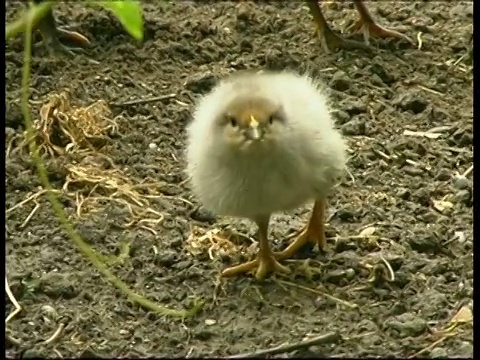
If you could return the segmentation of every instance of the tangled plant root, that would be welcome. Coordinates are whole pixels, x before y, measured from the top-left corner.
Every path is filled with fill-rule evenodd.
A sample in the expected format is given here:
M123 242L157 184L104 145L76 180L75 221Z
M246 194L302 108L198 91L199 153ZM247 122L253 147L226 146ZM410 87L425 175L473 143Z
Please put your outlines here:
M104 100L100 100L86 107L76 107L71 105L69 92L68 90L58 94L51 94L46 104L41 107L38 119L34 121L35 134L37 143L42 152L49 154L52 158L56 155L62 155L68 152L77 152L83 150L88 150L93 151L104 146L109 139L107 133L113 133L117 131L117 125L115 121L110 119L111 115L111 111ZM26 142L31 139L26 139Z
M127 227L138 225L147 230L156 233L152 228L142 224L158 224L164 219L163 215L150 207L149 199L160 197L159 193L158 184L153 183L135 184L117 168L104 169L89 156L89 162L78 165L68 165L67 168L68 175L62 189L64 193L69 194L75 197L76 209L76 214L77 218L82 218L87 213L99 209L102 202L109 201L113 201L127 208L131 216L131 221L124 225ZM138 188L144 189L142 193L136 190Z
M77 218L83 218L93 211L99 211L106 202L113 202L127 209L130 215L125 227L137 226L156 234L153 227L163 220L163 215L150 207L150 199L161 198L161 194L158 183L138 183L124 174L106 154L102 153L102 148L110 142L110 135L118 131L116 119L111 119L112 112L104 100L97 101L86 107L73 106L70 102L70 93L68 90L58 94L49 95L47 102L41 107L38 119L34 121L35 131L35 139L27 139L25 131L22 146L28 146L29 141L35 141L42 155L56 163L56 170L67 176L60 192L72 201L76 207L73 215ZM46 191L40 189L38 196L33 196L38 206L36 199ZM8 213L21 205L18 204L8 210ZM30 200L26 199L20 204L24 205Z
M226 229L214 228L209 230L194 226L191 230L189 236L186 241L186 249L190 255L196 257L202 254L208 253L210 259L213 260L220 258L231 257L232 255L241 253L250 256L256 252L252 245L246 246L244 236L243 234L232 233Z

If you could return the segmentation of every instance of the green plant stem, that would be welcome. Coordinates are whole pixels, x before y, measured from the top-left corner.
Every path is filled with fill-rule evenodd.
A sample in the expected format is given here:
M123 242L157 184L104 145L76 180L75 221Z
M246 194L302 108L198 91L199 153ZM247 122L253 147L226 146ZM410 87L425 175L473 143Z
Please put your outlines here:
M191 309L187 310L179 310L167 308L149 300L131 290L124 282L117 278L99 258L93 249L87 245L74 229L56 196L50 183L42 160L40 156L36 142L32 140L29 143L29 150L38 172L40 180L43 186L47 191L47 196L62 226L77 247L106 278L111 283L118 289L125 293L130 299L145 308L162 315L183 318L190 317L196 314L203 307L203 302L197 301ZM33 16L39 13L31 10L26 12L25 25L25 41L24 62L22 70L22 89L21 106L27 132L27 139L34 139L34 130L28 101L29 97L30 74L32 38L31 33L34 19Z
M5 37L6 41L14 37L20 33L25 32L28 26L28 19L30 19L30 27L33 28L47 13L51 8L56 1L46 1L38 5L31 7L23 13L21 17L12 23L7 25L5 32Z

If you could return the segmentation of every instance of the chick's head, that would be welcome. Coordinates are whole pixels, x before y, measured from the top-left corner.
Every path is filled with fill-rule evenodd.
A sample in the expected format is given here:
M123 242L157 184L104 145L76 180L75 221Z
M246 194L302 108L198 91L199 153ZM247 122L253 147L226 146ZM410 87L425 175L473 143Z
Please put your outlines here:
M246 152L261 149L267 149L279 141L286 128L286 119L281 106L274 101L265 97L253 96L241 96L234 99L226 106L224 110L217 119L217 127L226 145L230 146L232 149Z

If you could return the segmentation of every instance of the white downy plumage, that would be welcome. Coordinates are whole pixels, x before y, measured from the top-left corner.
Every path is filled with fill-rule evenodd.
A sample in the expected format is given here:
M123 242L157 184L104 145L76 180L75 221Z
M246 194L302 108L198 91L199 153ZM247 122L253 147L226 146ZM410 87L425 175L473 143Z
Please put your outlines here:
M248 72L236 74L223 80L197 104L192 121L188 127L187 160L187 172L190 177L193 193L207 209L217 214L252 218L298 207L309 201L325 198L329 191L344 171L346 160L346 146L331 117L327 97L320 84L309 77L289 72ZM231 125L223 120L231 103L243 98L246 104L251 103L256 97L281 110L283 120L271 127L265 141L245 151L238 141L232 142L224 128Z

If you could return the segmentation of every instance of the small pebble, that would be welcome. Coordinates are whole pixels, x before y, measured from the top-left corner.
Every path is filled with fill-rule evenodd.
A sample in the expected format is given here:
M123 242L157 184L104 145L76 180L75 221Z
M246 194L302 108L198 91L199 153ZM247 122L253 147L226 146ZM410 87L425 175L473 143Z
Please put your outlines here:
M51 320L56 320L58 316L58 314L54 308L52 306L48 305L45 305L41 307L41 309L44 315L48 317Z
M437 347L431 350L430 355L432 358L446 358L448 357L448 353L447 352L444 348L440 347Z
M155 264L161 266L168 267L172 266L175 262L177 257L176 252L172 251L165 251L158 254L155 259Z
M406 93L401 95L393 101L393 104L397 106L401 109L405 111L410 111L414 113L414 114L418 114L422 112L426 109L428 104L427 100L420 97L419 95L410 93Z
M352 268L347 268L349 269L345 270L345 274L347 279L349 280L353 279L356 273L354 269Z
M5 135L6 139L8 139L15 135L16 132L15 129L14 129L10 127L6 126L5 129Z
M423 176L423 170L419 168L411 166L405 166L403 169L405 173L411 176Z
M468 190L459 190L455 195L456 199L460 202L468 206L471 204L471 192Z
M460 175L456 176L453 183L454 187L460 190L470 189L472 186L471 181L464 176L463 175Z
M212 223L215 222L216 218L214 215L205 209L201 207L199 207L195 209L189 214L190 218L196 221L208 223Z
M366 113L367 109L365 104L358 100L346 100L341 106L342 110L346 111L349 115L357 115L362 113Z
M348 90L350 87L350 82L348 78L344 72L342 71L337 71L333 76L329 84L330 87L338 91L342 92Z
M404 188L398 188L396 192L396 196L404 200L406 200L410 199L411 195L411 193L408 189Z
M149 144L149 149L154 150L156 150L158 146L156 145L158 144L152 143Z
M473 358L473 344L470 342L466 341L462 341L459 345L458 347L453 354L449 355L457 357L462 358Z
M351 118L349 114L345 111L341 110L337 110L333 112L332 113L332 114L335 119L337 124L342 125L348 122Z
M206 325L209 326L215 325L217 323L216 320L212 319L206 319L205 322Z
M366 133L366 122L361 119L356 118L349 121L343 125L341 129L343 134L348 136L361 135L365 135Z
M425 320L417 316L413 313L408 312L395 317L394 320L387 321L386 325L390 328L399 331L402 337L418 336L422 333L428 328L427 323Z
M447 169L441 169L437 174L435 177L436 180L442 181L446 181L450 180L451 176L450 171Z
M337 211L336 216L343 221L350 221L354 219L355 217L355 213L352 211L345 209L339 209L341 210Z

